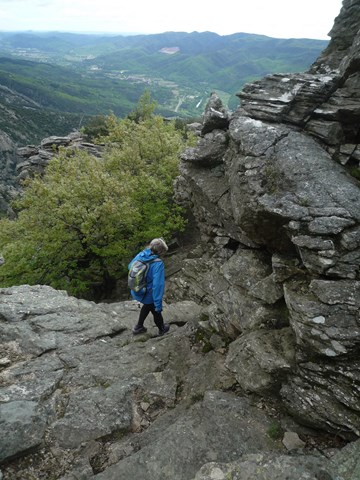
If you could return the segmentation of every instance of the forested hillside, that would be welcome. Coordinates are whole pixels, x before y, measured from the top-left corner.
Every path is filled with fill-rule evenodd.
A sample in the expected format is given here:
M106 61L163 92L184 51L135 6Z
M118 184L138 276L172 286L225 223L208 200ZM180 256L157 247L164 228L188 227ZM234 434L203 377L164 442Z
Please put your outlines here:
M276 39L264 36L240 33L224 36L209 32L198 33L170 32L154 35L120 36L106 36L62 33L2 33L0 35L0 84L37 102L41 107L55 111L84 115L107 114L110 110L121 117L132 110L145 89L150 90L153 97L158 103L158 113L167 116L194 117L202 114L205 101L211 91L216 90L229 108L236 108L238 102L235 95L246 83L269 73L301 71L309 67L326 45L327 41L304 39Z

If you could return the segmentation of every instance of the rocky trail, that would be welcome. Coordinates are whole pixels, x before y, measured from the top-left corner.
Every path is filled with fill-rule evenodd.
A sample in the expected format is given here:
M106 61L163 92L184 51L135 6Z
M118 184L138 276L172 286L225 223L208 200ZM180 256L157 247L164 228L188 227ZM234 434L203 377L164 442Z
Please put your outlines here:
M137 303L132 301L109 304L98 304L70 297L64 292L41 286L22 286L0 290L1 354L0 422L1 430L0 455L3 480L48 479L118 479L122 478L153 479L254 478L250 472L261 469L265 476L260 478L286 478L279 473L289 469L297 474L297 478L321 478L306 475L335 471L338 447L346 445L334 436L327 438L298 425L285 414L281 414L275 403L254 395L247 396L241 392L233 375L225 366L228 348L218 335L209 330L200 307L190 301L166 305L164 314L171 325L170 333L162 337L156 336L157 330L148 318L148 333L134 337L130 330L136 322L138 314ZM243 476L226 477L230 472L241 472ZM354 450L356 444L351 444L344 449ZM356 479L351 475L340 478Z
M190 125L198 137L197 145L183 151L175 187L176 200L188 210L190 242L165 261L167 280L165 319L171 326L169 333L159 338L149 318L147 334L134 337L131 331L139 313L135 302L96 303L77 299L45 286L20 286L0 290L0 480L124 480L360 480L360 472L360 146L360 0L345 0L332 29L330 44L307 73L270 75L245 87L238 95L242 104L231 113L213 91L205 109L202 123ZM18 167L19 179L45 170L55 145L88 149L93 155L101 156L101 146L90 145L77 135L45 139L40 146L21 149L24 160Z

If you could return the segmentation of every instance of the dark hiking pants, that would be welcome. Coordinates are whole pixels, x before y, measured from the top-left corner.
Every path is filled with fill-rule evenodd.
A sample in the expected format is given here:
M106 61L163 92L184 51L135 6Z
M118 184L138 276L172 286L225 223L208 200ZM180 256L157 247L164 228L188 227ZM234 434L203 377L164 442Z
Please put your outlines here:
M155 310L155 306L152 302L152 304L144 304L141 309L139 316L138 325L139 326L143 327L144 325L145 320L150 312L151 312L154 318L154 321L159 330L163 330L164 324L163 318L161 312L156 312Z

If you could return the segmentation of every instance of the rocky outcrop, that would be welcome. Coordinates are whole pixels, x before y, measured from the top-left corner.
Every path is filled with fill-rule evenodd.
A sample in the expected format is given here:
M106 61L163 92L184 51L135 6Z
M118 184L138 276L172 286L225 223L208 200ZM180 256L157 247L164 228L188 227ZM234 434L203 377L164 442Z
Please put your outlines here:
M192 210L200 231L199 244L184 262L183 269L171 280L170 299L192 299L205 307L207 318L202 327L232 339L226 364L244 391L260 394L276 394L283 405L301 422L349 438L360 436L360 379L359 375L360 335L359 299L360 295L360 192L357 178L359 170L360 97L358 63L360 34L357 30L360 20L358 2L346 1L332 31L334 36L327 50L307 74L271 75L246 87L238 95L242 103L229 119L229 125L220 127L213 107L214 93L204 115L205 124L197 146L182 154L181 174L176 185L178 201ZM340 40L344 27L348 30L344 39ZM217 98L216 112L222 111ZM213 125L209 119L213 113L215 117Z
M346 0L332 32L333 42L307 74L273 75L244 88L239 109L230 115L214 92L211 96L199 134L198 145L184 152L176 187L178 201L190 209L200 233L192 251L170 270L165 315L171 325L170 334L157 338L154 326L144 336L134 337L130 331L139 314L135 302L97 304L76 299L47 287L23 286L0 290L1 355L0 360L0 460L3 480L55 477L62 480L131 478L193 480L237 478L280 479L291 477L354 480L359 479L359 439L337 452L335 448L360 436L360 368L359 268L360 258L359 185L358 180L360 99L358 86L359 14L357 2ZM26 162L20 169L20 178L42 170L57 147L73 148L67 138L51 138L39 146L22 150Z
M203 117L203 121L202 125L201 132L204 135L218 129L221 130L227 128L229 124L230 118L230 111L224 107L221 101L214 91L211 95L206 107L206 110Z
M323 53L306 74L284 75L269 75L259 82L245 86L239 94L245 114L255 119L298 126L305 132L318 139L321 143L322 148L328 152L334 160L353 169L359 179L359 162L360 158L359 147L360 116L359 111L359 55L360 35L359 31L360 9L359 3L352 0L344 0L342 9L330 33L331 41Z
M228 478L235 478L238 480L247 480L251 479L262 480L283 480L286 478L295 478L298 480L319 479L326 480L338 479L347 480L358 480L360 472L359 454L360 452L360 440L356 443L343 449L340 453L336 455L329 461L323 459L316 456L297 457L295 456L282 456L270 454L253 454L243 455L238 461L225 464L221 464L214 462L204 465L196 475L193 480L204 480L215 479L224 480Z
M201 345L196 339L201 309L191 301L166 306L164 314L171 324L171 333L164 337L156 337L156 329L149 320L149 334L134 338L130 330L137 320L139 310L135 301L116 304L95 304L70 297L64 292L38 286L23 286L0 290L1 353L0 422L2 433L0 443L0 463L37 450L30 463L11 463L4 467L5 478L20 479L31 472L39 479L43 469L56 467L52 474L59 478L73 467L74 472L63 478L89 478L99 473L95 478L139 478L158 479L162 471L162 478L191 478L206 459L224 461L235 459L239 447L243 451L278 450L282 446L265 434L273 420L245 398L221 391L230 388L234 380L224 366L224 353L213 350L206 355L201 353Z
M0 217L8 213L9 205L16 192L14 186L12 185L15 177L16 162L15 145L9 136L4 132L0 130Z
M0 83L0 109L1 113L0 120L0 217L6 215L11 215L9 208L12 199L18 192L19 187L16 180L17 174L16 169L17 165L21 160L17 153L17 148L30 142L37 142L44 137L53 134L62 135L79 126L82 120L83 115L64 113L59 114L59 112L50 110L23 94L4 85Z
M39 146L28 145L17 149L17 153L21 160L17 165L17 179L19 183L23 180L36 174L43 174L48 163L51 158L58 153L59 149L63 149L69 152L79 150L86 150L89 154L100 157L103 150L103 145L95 145L86 141L80 132L75 131L65 137L55 136L44 138Z
M343 6L332 28L329 33L331 41L326 49L322 53L314 64L313 68L315 71L319 70L323 72L327 72L335 70L339 68L345 58L346 63L349 59L349 53L352 52L356 44L354 40L358 34L359 29L360 7L359 3L355 0L343 0Z
M21 188L21 182L26 179L36 174L42 175L50 160L62 149L66 150L69 154L73 151L80 150L84 150L95 156L100 156L103 150L103 145L95 145L86 141L80 132L75 131L66 136L53 136L44 138L38 146L33 145L17 148L13 142L7 134L0 131L0 216L11 216L12 214L10 205L12 200L18 195Z
M284 479L278 469L292 469L297 473L312 474L314 478L329 478L342 467L338 480L356 479L343 474L358 465L348 454L332 464L329 458L337 453L337 445L332 442L332 451L324 455L318 450L329 446L313 431L303 428L265 402L235 392L236 378L225 365L226 358L224 344L214 333L207 335L202 325L204 321L202 309L194 302L186 301L164 306L164 314L170 325L170 333L159 338L152 320L147 320L148 333L133 337L131 329L137 320L139 310L136 302L131 301L109 304L98 304L70 297L66 293L44 286L24 286L0 289L0 430L0 477L4 480L22 480L26 478L51 478L65 480L86 479L117 480L121 478L135 478L151 480L189 480L193 478L224 478L228 475L204 477L205 472L236 471L244 466L244 472L267 471L273 465L273 473L263 477L269 479Z

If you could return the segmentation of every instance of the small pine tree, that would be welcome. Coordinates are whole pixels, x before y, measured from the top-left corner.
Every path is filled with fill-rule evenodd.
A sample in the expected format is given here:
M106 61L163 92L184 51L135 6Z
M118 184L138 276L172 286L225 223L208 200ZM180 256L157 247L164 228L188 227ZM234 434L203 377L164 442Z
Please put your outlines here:
M143 94L140 98L137 105L136 109L128 115L129 119L138 123L150 119L154 112L157 106L157 103L151 99L151 94L149 90L145 90Z
M94 142L100 137L106 136L108 134L107 123L107 117L104 115L98 115L89 120L86 125L82 128L82 132L88 141Z

